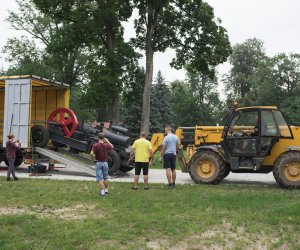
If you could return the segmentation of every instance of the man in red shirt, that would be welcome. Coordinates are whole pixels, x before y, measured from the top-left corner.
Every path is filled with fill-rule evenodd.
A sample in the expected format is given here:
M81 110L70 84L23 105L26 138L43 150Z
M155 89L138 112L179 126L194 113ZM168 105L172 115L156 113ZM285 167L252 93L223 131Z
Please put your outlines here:
M7 181L11 181L10 177L11 173L14 179L14 180L18 180L18 179L15 174L15 166L16 152L20 147L21 145L19 141L15 142L14 140L15 136L12 134L7 135L8 139L6 143L6 157L9 164L8 168L7 177Z
M93 159L96 163L95 170L96 168L96 179L99 184L100 192L100 196L104 196L108 195L108 190L109 186L108 179L108 168L109 170L108 161L108 151L112 149L113 145L105 138L103 133L99 133L98 135L99 141L93 145L90 155L91 155Z

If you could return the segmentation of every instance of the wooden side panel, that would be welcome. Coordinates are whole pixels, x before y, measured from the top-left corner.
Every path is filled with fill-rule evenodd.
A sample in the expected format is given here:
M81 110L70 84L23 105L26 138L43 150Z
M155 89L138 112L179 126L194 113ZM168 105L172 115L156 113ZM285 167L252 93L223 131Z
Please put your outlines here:
M40 124L41 125L46 125L45 123L47 120L49 116L52 111L58 108L64 108L62 107L68 108L69 106L70 92L68 89L41 89L36 88L32 90L32 95L31 118L31 122L32 126Z

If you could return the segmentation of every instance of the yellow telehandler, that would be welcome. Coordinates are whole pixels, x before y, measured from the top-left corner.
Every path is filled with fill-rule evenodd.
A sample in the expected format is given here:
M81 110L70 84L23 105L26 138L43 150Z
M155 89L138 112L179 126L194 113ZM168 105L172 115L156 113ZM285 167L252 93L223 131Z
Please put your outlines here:
M185 161L182 152L178 156L181 166L183 172L188 172L193 180L198 183L216 184L226 177L230 172L241 173L268 173L272 171L276 182L283 188L300 188L300 127L296 126L290 126L282 113L277 107L261 106L255 107L240 108L233 115L229 124L223 128L222 137L217 145L205 145L197 147L189 161Z

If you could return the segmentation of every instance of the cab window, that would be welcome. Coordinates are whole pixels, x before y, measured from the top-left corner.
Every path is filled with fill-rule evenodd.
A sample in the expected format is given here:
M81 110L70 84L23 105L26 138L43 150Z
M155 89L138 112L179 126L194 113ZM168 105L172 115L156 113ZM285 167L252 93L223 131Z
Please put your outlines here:
M274 118L272 110L262 110L261 113L261 136L278 136L280 135L278 130L277 125Z
M254 110L252 111L245 111L237 112L233 118L233 119L230 126L231 131L240 132L244 130L252 130L254 131L256 127L257 129L258 119L258 111Z
M282 137L292 137L291 132L287 123L285 119L280 111L277 110L273 112L274 114L275 119L278 125L279 130L281 138Z

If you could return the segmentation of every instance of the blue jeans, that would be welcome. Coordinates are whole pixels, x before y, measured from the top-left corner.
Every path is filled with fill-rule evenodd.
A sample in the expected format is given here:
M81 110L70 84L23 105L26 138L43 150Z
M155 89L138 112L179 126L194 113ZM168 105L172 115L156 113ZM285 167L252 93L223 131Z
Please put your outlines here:
M96 173L96 178L97 182L105 180L108 180L108 168L109 170L108 163L106 162L96 162L96 167L95 165Z

